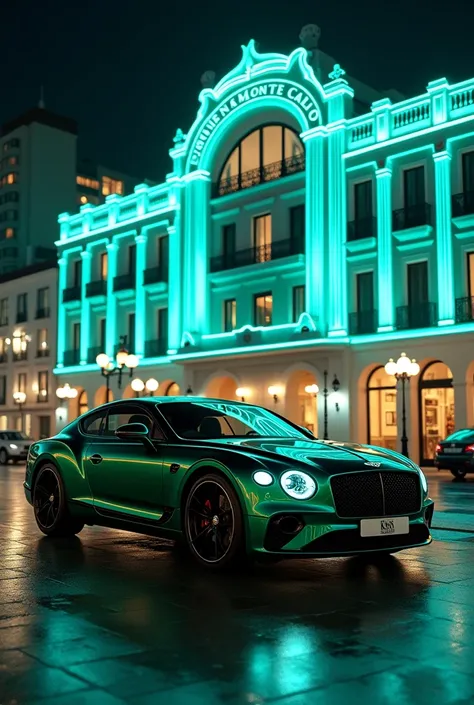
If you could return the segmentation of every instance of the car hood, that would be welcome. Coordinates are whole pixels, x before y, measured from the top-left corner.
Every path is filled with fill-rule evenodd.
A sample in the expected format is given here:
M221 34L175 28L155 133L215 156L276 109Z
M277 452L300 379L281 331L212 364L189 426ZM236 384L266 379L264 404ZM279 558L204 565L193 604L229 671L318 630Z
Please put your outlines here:
M304 465L322 470L332 475L341 473L373 469L414 470L414 465L409 460L395 452L386 449L353 443L348 443L332 441L287 439L263 439L259 438L243 439L226 438L210 442L206 441L206 446L219 447L225 446L257 457L264 461L265 459Z

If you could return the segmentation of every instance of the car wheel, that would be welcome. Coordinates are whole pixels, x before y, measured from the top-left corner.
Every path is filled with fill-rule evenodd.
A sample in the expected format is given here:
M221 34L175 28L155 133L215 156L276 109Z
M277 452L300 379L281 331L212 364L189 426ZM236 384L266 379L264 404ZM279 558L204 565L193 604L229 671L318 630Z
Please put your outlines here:
M244 534L242 512L236 492L227 480L218 475L209 474L200 478L192 485L186 498L184 514L184 533L187 546L192 556L201 564L209 568L222 569L238 562L245 556L244 547Z
M0 465L6 465L8 462L8 455L5 449L3 448L1 449L0 450Z
M457 479L464 479L467 473L465 472L467 471L457 468L459 469L452 470L450 471L454 478Z
M33 494L33 503L36 522L40 531L49 536L71 536L80 532L85 524L71 516L68 510L63 481L57 469L52 465L45 465L40 469L34 485Z

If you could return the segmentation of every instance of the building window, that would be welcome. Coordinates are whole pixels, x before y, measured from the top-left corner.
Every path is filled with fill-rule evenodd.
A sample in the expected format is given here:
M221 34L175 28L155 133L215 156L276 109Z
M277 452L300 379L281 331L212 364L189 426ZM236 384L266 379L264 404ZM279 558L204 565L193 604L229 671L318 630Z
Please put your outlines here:
M236 250L236 226L235 222L230 224L227 224L222 227L222 253L225 261L232 260Z
M4 337L0 337L0 363L8 361L7 360L7 348L6 341Z
M293 287L292 293L293 305L293 322L297 322L305 310L305 286L303 285Z
M99 321L99 346L102 352L105 350L106 342L106 318L101 318Z
M427 261L420 261L422 262L411 263L407 265L407 278L408 300L408 304L411 309L414 309L419 306L427 303L429 299L428 292L428 265Z
M19 373L18 376L17 381L18 379L17 386L17 391L22 392L26 394L27 390L27 374L25 373Z
M269 261L271 257L272 229L272 223L271 214L267 214L258 216L253 219L253 245L255 249L255 262L260 262Z
M16 322L19 323L27 321L27 293L22 293L17 296L17 315Z
M79 259L73 262L73 286L76 287L80 287L81 285L82 273L82 261L83 260Z
M51 416L39 416L39 438L42 439L49 438L51 435Z
M291 242L295 244L298 247L302 245L304 246L305 238L305 206L303 204L290 208L290 236Z
M6 404L6 387L7 379L6 375L2 375L1 377L0 375L0 404L2 405Z
M133 276L135 275L136 269L136 245L134 244L129 246L128 251L128 273Z
M421 416L419 427L421 436L420 441L421 455L420 464L426 466L433 465L433 461L437 443L453 433L455 429L455 404L452 372L446 364L440 361L435 361L428 364L421 373L419 379L419 408Z
M366 221L368 219L372 217L372 181L368 180L354 185L354 217L356 222Z
M108 267L108 254L107 252L103 252L100 256L100 277L103 281L107 279Z
M6 184L10 185L18 182L18 174L14 172L13 172L6 174Z
M11 227L7 227L4 232L5 232L5 239L12 239L16 236L16 232L15 228Z
M7 152L11 149L20 147L20 139L18 138L13 138L4 143L3 148L3 152Z
M102 194L105 196L112 194L124 195L124 182L120 180L117 180L107 176L102 176Z
M128 325L127 344L127 348L129 352L133 353L135 349L135 319L136 321L135 313L130 313L128 316Z
M37 330L37 357L45 357L49 356L48 337L48 330L45 328Z
M158 339L163 341L167 341L168 337L168 308L160 308L158 310L157 331L158 335Z
M380 366L371 373L367 382L367 407L368 443L374 445L396 451L397 441L397 391L395 378L386 373L384 367Z
M166 282L168 278L169 262L169 236L163 236L158 239L158 264L161 270L161 274L163 278Z
M86 390L83 390L80 394L78 398L78 415L80 416L85 413L89 411L88 403L88 399Z
M49 317L50 313L49 302L49 287L45 287L37 290L37 310L36 319Z
M418 166L404 171L404 202L405 208L413 208L425 203L425 181L424 166Z
M371 312L374 308L374 296L373 273L372 271L358 274L356 278L356 284L357 312Z
M272 292L260 294L254 296L254 324L257 326L270 326L272 323L272 313L273 301Z
M7 325L8 325L9 320L8 319L8 298L4 298L0 300L0 326Z
M92 189L98 191L99 189L99 181L97 180L82 176L78 175L77 177L76 175L76 183L81 186Z
M73 324L73 350L75 351L79 351L80 349L81 327L81 326L80 322L77 322Z
M463 153L462 158L462 168L463 186L463 190L464 194L474 194L474 151Z
M279 125L266 125L255 130L243 138L233 150L227 159L221 172L218 185L218 194L222 195L253 186L260 183L269 181L304 169L304 148L297 134L289 128Z
M230 332L236 329L237 322L236 317L236 299L229 299L224 301L224 332Z
M38 371L38 402L48 402L48 371Z

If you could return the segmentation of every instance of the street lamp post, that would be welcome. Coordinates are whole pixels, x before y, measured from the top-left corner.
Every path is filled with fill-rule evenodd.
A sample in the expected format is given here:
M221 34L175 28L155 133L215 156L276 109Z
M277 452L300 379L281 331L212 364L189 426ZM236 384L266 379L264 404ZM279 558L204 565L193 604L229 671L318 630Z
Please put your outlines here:
M23 406L26 400L26 393L21 391L16 391L13 395L14 402L18 405L20 413L21 431L24 432L24 425Z
M134 392L136 397L139 397L140 393L144 391L145 389L149 392L151 392L151 396L154 396L154 392L158 389L159 383L156 379L152 378L148 379L145 384L142 379L136 378L131 382L131 387Z
M324 429L323 440L329 440L328 431L328 404L327 406L328 397L330 393L328 389L328 374L327 370L324 370L324 387L322 391L324 402ZM316 398L320 388L315 384L304 387L306 392L313 395ZM336 375L334 375L332 386L333 391L336 392L340 389L340 383ZM339 411L339 404L336 402L336 410Z
M421 369L415 359L410 360L404 351L396 362L391 358L385 366L385 371L388 375L392 376L401 381L402 389L402 433L401 440L402 454L409 458L408 445L408 440L406 426L406 408L405 387L410 378L417 375Z
M75 399L78 395L78 391L76 388L70 387L69 383L65 383L65 384L57 389L56 392L57 397L61 400L67 399L68 400Z
M134 369L138 366L139 361L136 355L130 353L126 347L127 341L127 336L120 336L120 347L115 358L115 362L105 353L100 353L96 358L96 364L100 367L102 376L106 379L106 401L109 402L110 380L110 376L118 376L118 388L121 389L122 379L122 375L125 368L129 369L129 376L132 377Z

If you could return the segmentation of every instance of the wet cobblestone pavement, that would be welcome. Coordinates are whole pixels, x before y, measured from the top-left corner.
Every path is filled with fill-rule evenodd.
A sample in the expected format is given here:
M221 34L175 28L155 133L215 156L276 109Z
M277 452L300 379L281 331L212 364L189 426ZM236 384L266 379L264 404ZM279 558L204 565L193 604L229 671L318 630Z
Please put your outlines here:
M73 541L45 539L35 527L32 510L22 495L23 467L0 467L0 705L42 702L46 705L221 705L272 703L283 705L382 705L474 703L474 478L457 484L445 473L429 472L430 493L437 503L433 544L427 548L399 553L374 567L358 559L315 560L260 566L245 575L221 577L207 575L182 560L166 542L100 528L87 528Z

